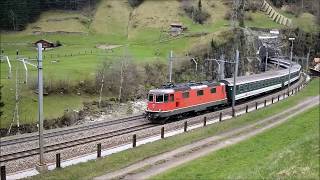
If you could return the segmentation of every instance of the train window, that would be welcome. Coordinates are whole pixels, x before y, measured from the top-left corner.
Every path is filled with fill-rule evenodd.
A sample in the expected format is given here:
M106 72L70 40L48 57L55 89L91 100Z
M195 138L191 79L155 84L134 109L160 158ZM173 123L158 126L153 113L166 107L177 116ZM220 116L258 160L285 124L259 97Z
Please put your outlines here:
M244 90L244 85L240 85L240 92L243 92Z
M174 102L174 94L170 94L170 102Z
M189 98L189 92L183 92L182 94L183 98Z
M210 92L211 90L211 93L216 93L216 88L211 88Z
M149 102L153 102L153 94L149 94L148 97Z
M168 102L169 96L170 95L166 94L164 96L164 102Z
M198 90L197 92L197 96L201 96L204 95L204 91L202 90Z
M163 102L163 97L165 96L161 95L157 95L156 98L156 102Z

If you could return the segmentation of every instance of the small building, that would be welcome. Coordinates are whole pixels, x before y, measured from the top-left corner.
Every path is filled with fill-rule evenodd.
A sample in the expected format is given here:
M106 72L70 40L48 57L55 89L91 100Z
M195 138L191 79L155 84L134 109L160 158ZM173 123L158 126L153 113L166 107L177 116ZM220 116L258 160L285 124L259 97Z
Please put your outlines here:
M320 77L320 58L314 58L314 62L313 63L314 67L312 68L310 68L311 75L314 76Z
M42 39L37 41L33 44L36 46L37 46L38 43L41 43L43 48L45 49L46 48L53 48L57 46L52 42Z
M172 36L176 36L181 34L183 31L187 29L187 28L182 25L184 24L178 23L172 23L170 24L170 28L169 32Z

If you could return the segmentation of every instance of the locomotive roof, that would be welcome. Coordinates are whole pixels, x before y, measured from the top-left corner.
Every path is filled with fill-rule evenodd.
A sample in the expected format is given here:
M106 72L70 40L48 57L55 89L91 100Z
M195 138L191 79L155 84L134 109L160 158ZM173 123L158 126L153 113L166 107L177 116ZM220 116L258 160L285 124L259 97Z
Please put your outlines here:
M149 93L156 93L154 94L161 93L173 93L176 91L185 91L193 89L202 89L208 87L213 87L219 85L220 85L220 83L215 81L205 81L201 82L197 82L181 83L177 84L169 83L164 85L160 88L158 89L150 90Z

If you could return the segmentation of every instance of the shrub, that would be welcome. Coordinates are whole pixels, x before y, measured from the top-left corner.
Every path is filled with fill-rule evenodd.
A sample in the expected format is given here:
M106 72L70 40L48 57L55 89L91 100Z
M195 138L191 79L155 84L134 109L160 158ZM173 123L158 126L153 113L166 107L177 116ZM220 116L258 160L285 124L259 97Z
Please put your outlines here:
M250 11L255 12L261 8L261 2L257 1L249 1L247 5L245 6L245 10L248 11L252 10Z
M250 13L245 13L245 15L244 19L250 21L254 20L253 19Z
M184 10L188 17L192 18L194 22L201 24L203 24L210 16L210 14L205 11L201 9L201 10L196 8L193 6L183 6L183 10Z
M204 11L196 10L194 13L194 21L200 24L203 24L210 16L210 14Z
M62 46L62 44L58 39L55 44L56 47Z
M131 7L136 7L140 5L143 1L144 0L128 0L128 4L129 3Z
M0 118L3 113L2 109L4 105L4 103L2 101L2 91L1 90L3 86L1 84L0 87Z
M232 16L231 10L229 10L225 13L224 18L226 20L230 20Z

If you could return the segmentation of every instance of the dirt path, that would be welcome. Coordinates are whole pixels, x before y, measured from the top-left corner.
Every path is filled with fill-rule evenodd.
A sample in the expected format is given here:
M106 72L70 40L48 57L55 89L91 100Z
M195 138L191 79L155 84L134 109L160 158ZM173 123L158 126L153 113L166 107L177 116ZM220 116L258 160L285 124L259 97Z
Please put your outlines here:
M163 172L169 169L180 165L206 155L212 152L223 148L240 142L265 131L266 130L274 127L286 121L290 118L306 110L319 104L319 95L308 99L280 113L267 118L255 123L236 129L199 141L159 155L152 157L146 159L114 172L109 173L99 177L94 178L97 180L104 179L146 179L150 177Z

